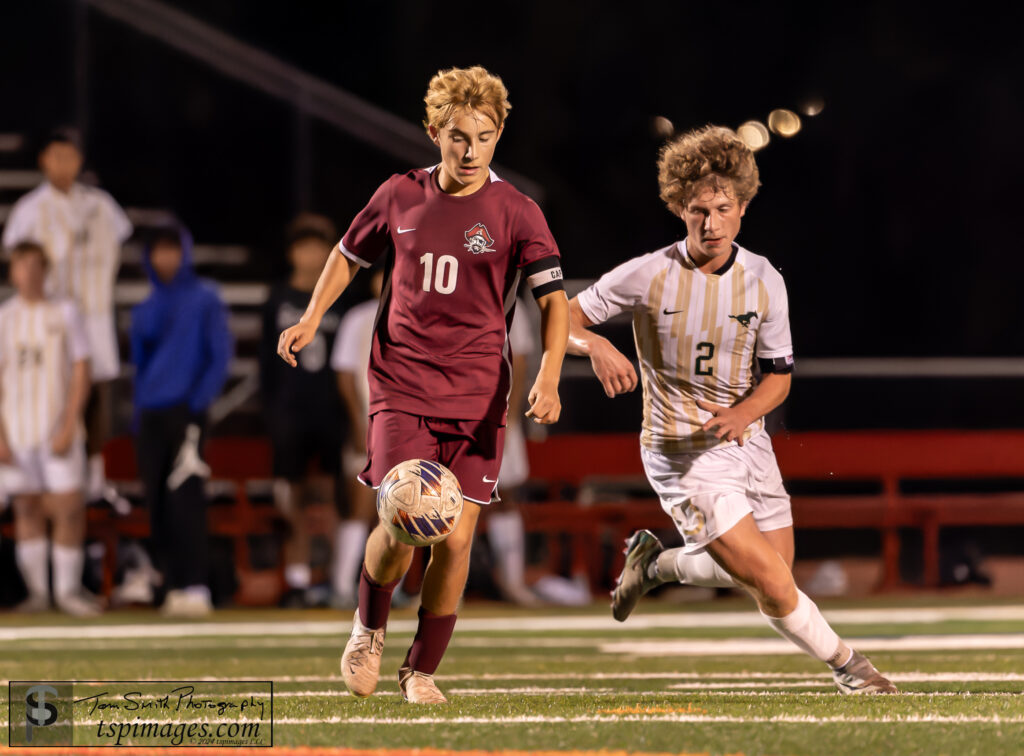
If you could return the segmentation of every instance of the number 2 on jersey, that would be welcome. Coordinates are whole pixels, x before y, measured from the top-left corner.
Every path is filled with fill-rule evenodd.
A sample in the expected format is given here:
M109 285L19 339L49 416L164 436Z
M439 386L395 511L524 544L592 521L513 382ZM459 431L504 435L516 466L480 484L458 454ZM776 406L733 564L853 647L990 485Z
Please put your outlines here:
M695 364L695 375L711 376L713 373L713 368L707 363L713 358L715 347L714 343L706 342L699 342L697 346L698 353Z
M434 253L426 253L419 258L419 262L425 265L424 275L422 287L424 291L430 292L433 283L433 290L443 294L451 294L456 287L458 271L458 259L450 255L442 255L437 262L436 273L434 269Z

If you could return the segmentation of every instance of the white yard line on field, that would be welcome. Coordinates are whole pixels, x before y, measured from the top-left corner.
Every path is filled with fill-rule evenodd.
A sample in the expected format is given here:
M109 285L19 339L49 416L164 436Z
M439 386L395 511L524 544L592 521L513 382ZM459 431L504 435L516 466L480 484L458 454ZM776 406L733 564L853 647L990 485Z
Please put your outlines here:
M129 638L184 638L234 636L304 636L347 635L351 629L350 621L268 621L264 622L188 622L151 624L0 627L0 641L79 640ZM639 630L659 628L705 628L764 627L764 620L751 604L751 611L703 612L682 612L632 616L627 624L615 622L610 616L591 615L571 617L547 616L514 616L460 619L458 625L459 632L496 632L609 631L616 635L633 633ZM937 607L827 610L823 613L830 623L844 625L932 623L951 621L1024 621L1024 606L977 606L973 607ZM417 620L393 620L388 627L389 634L415 633Z
M858 723L981 723L1024 724L1024 717L1018 716L1009 717L972 715L966 716L913 715L901 716L849 716L819 717L804 715L753 716L749 717L735 716L687 714L627 714L623 715L587 715L563 717L559 716L530 715L515 717L420 717L414 718L372 717L286 718L274 720L274 725L342 724L364 725L485 724L608 723L633 722L654 723L658 722L679 723L835 723L841 724Z
M720 639L637 640L606 643L599 645L600 651L610 654L627 655L635 657L654 657L677 656L800 654L804 652L783 638L727 638ZM861 651L914 651L947 650L963 651L983 649L1024 649L1024 634L1002 634L976 635L918 635L878 638L847 638L850 644Z

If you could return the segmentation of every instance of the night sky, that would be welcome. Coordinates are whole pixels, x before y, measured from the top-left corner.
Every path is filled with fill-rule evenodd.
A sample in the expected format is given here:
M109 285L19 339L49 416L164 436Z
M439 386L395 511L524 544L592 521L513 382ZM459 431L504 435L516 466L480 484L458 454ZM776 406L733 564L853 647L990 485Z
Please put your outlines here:
M567 277L594 277L621 261L681 238L682 224L667 213L657 196L655 116L667 116L679 131L713 122L735 127L779 107L797 109L810 96L823 98L826 108L790 140L776 137L758 156L763 186L750 208L738 241L779 266L788 282L795 346L800 356L1022 355L1020 287L1024 272L1018 226L1024 153L1024 65L1020 41L1024 8L991 13L977 3L951 14L878 2L846 7L692 2L615 4L542 2L447 4L412 1L369 3L257 3L240 0L191 0L175 6L416 124L422 117L422 98L429 76L441 66L483 64L505 79L513 108L496 160L544 185L544 210L563 252ZM173 207L193 227L199 240L250 243L259 253L261 276L278 273L283 225L296 207L292 190L293 120L290 109L90 10L89 166L124 205ZM4 30L1 130L37 133L53 122L73 120L73 3L51 2L27 8ZM412 168L322 124L313 124L311 208L331 215L342 228L389 173Z

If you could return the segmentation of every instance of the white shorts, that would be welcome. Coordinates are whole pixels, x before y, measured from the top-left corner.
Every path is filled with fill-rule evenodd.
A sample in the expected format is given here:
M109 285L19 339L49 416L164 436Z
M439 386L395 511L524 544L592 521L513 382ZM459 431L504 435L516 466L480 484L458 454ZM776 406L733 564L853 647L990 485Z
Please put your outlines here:
M0 485L8 495L51 493L67 493L82 489L84 480L85 466L85 450L83 440L77 439L67 454L60 456L54 455L47 446L23 451L13 451L14 463L0 465Z
M83 319L90 350L90 377L93 382L101 382L114 379L119 375L120 369L119 349L113 313L87 314Z
M500 489L512 489L525 483L529 475L529 464L524 433L520 422L506 424L506 430L503 455L498 477Z
M672 519L684 540L684 553L697 553L734 526L747 514L752 514L756 525L763 532L789 527L793 524L789 495L785 490L769 436L762 432L752 437L741 447L735 444L702 452L671 454L661 454L641 447L641 456L648 479L660 499L662 508Z

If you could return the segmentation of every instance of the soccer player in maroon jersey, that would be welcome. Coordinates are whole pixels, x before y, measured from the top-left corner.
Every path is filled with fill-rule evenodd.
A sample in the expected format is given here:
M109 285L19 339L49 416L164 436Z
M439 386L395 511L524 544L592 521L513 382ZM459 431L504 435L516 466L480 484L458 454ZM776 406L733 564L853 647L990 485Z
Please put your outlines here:
M557 388L570 325L557 247L538 206L489 169L510 106L502 80L480 67L440 71L431 81L425 99L427 132L440 151L441 162L434 167L394 175L381 185L333 251L299 323L280 334L278 354L294 367L295 353L311 342L323 315L361 267L367 267L394 247L393 268L384 290L373 337L368 375L370 398L366 465L359 480L376 488L394 465L412 458L432 459L450 468L459 480L466 500L463 515L453 535L433 547L423 584L418 630L398 676L405 700L418 703L445 703L432 678L451 637L468 570L470 549L480 510L495 494L502 452L511 369L508 327L513 317L517 284L524 276L541 309L543 358L529 397L527 416L539 423L556 423L561 409ZM359 697L370 696L376 688L392 591L410 566L413 550L378 525L368 537L353 630L340 663L348 690Z

